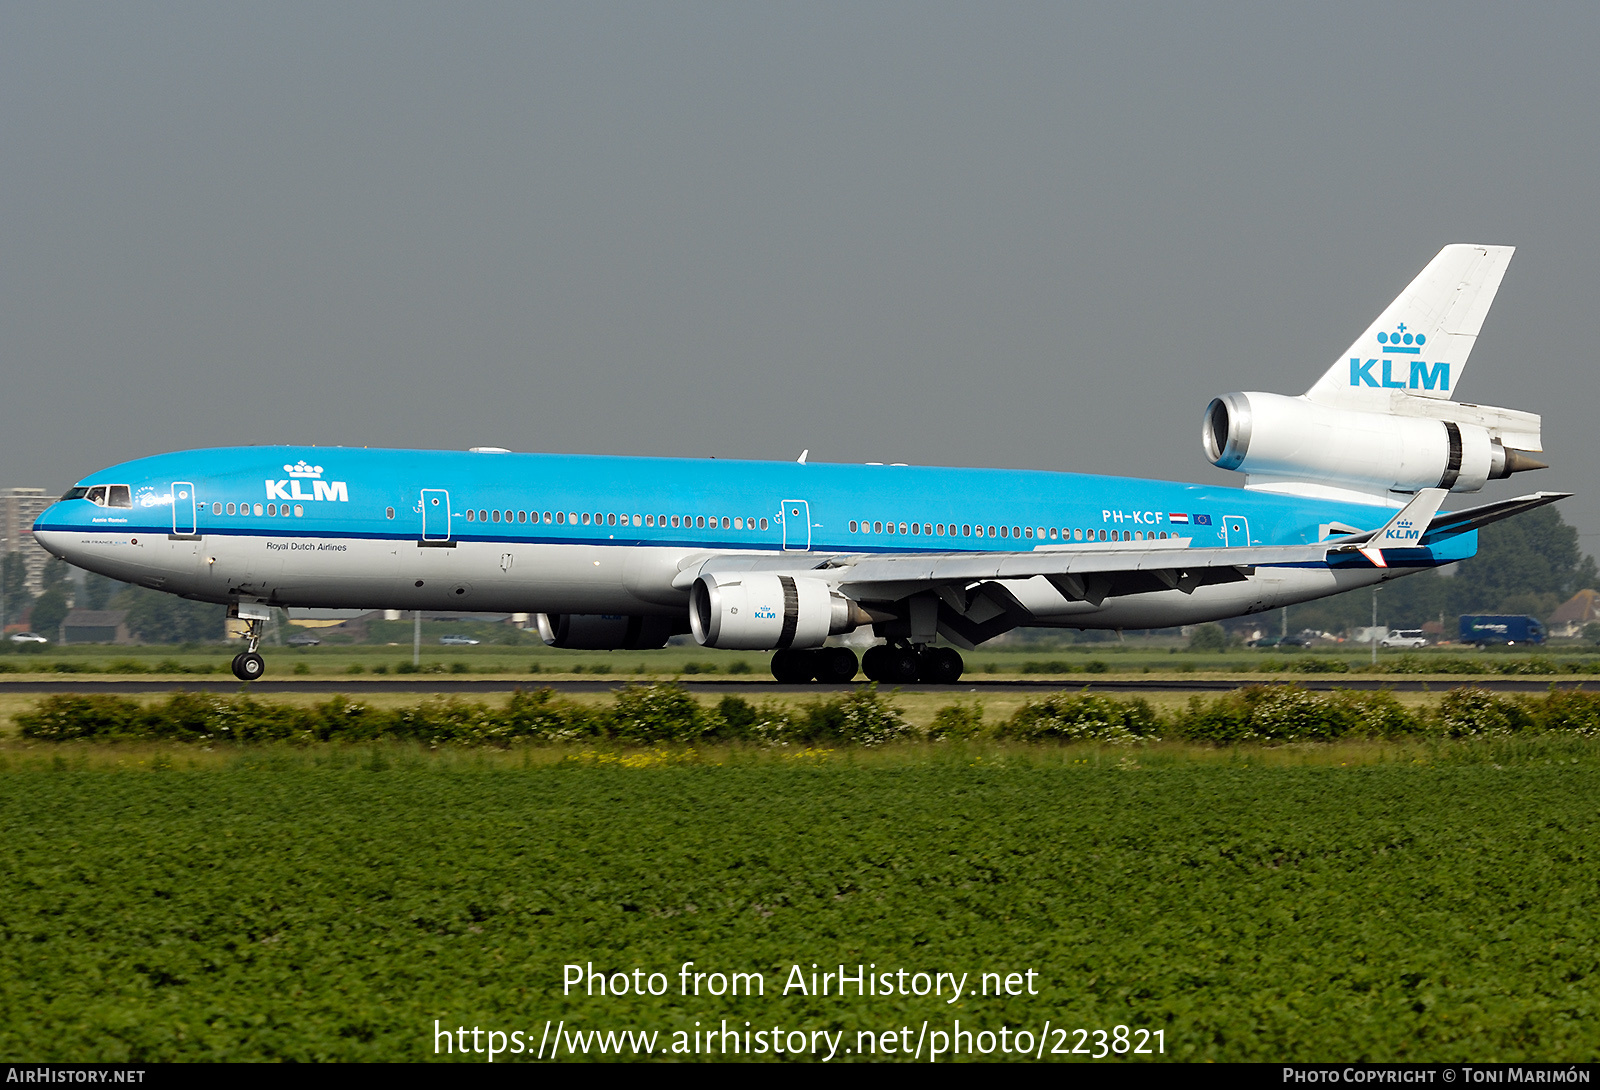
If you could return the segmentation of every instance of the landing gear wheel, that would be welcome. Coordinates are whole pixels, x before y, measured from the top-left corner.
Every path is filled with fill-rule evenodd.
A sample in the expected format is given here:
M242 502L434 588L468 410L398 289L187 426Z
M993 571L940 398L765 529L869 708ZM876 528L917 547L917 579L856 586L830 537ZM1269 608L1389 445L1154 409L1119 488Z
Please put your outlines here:
M919 672L919 681L942 684L951 684L957 682L964 670L964 662L958 652L951 648L925 648L921 657Z
M240 661L246 652L238 652L233 658L231 662L231 668L235 675L239 677L244 676L239 673L240 669Z
M870 681L881 683L894 681L889 670L893 668L889 658L892 649L884 645L875 645L864 652L861 661L861 669Z
M817 664L812 653L791 649L776 651L771 662L771 670L775 680L785 684L800 684L811 681L815 677Z
M915 683L919 678L920 655L915 649L908 647L890 648L889 662L892 682L902 684Z
M816 677L818 681L826 683L848 683L854 679L858 670L858 659L851 649L843 647L832 647L813 652L817 661Z
M258 679L264 674L265 666L263 657L256 652L245 652L236 657L233 663L233 671L238 678L243 681L253 681Z

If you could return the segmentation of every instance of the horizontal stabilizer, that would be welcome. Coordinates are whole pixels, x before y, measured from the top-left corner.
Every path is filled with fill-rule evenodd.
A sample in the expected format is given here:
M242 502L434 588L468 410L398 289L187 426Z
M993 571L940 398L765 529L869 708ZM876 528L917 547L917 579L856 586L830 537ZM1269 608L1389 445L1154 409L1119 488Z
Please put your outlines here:
M1562 492L1540 492L1534 494L1437 515L1430 524L1426 537L1433 540L1477 529L1567 497L1573 494Z

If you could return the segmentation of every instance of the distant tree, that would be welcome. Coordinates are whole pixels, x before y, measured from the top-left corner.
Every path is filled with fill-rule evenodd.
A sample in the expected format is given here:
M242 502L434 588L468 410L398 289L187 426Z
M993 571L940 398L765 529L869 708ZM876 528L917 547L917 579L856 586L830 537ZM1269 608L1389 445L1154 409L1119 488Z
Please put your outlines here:
M1196 626L1191 630L1188 647L1190 651L1209 652L1226 651L1230 645L1230 639L1225 629L1220 624L1209 623Z
M222 640L225 633L226 610L223 606L189 601L162 592L136 587L129 587L116 597L113 604L128 610L127 624L130 631L144 642L173 644Z
M33 598L25 586L26 574L26 560L20 552L5 553L0 559L0 607L3 611L6 624L18 623Z
M106 608L113 596L129 588L129 584L94 573L85 573L81 607L90 610L102 610Z
M1577 530L1565 523L1553 504L1485 527L1479 533L1478 554L1460 564L1455 579L1455 613L1510 612L1545 616L1572 594L1596 583L1595 560L1580 553Z
M59 638L61 625L69 611L67 595L62 587L57 586L46 591L33 601L29 623L30 629L53 641Z
M49 557L43 566L41 576L41 591L48 591L59 587L64 589L70 598L71 592L71 579L73 568L67 562L56 557Z

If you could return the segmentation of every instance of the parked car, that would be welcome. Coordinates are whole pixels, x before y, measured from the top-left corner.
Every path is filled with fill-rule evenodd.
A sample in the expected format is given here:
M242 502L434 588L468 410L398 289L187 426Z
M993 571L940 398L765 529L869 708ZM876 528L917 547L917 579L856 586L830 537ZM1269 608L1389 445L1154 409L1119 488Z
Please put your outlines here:
M439 637L439 643L443 645L460 646L474 646L480 644L479 640L462 635L451 634Z
M1392 630L1380 642L1380 646L1387 648L1419 648L1427 646L1428 641L1426 636L1422 630Z
M45 637L32 632L23 632L21 633L14 633L9 636L10 642L19 643L48 644L49 640Z
M288 646L295 647L312 647L320 645L321 641L314 636L308 633L298 633L288 638L285 642Z

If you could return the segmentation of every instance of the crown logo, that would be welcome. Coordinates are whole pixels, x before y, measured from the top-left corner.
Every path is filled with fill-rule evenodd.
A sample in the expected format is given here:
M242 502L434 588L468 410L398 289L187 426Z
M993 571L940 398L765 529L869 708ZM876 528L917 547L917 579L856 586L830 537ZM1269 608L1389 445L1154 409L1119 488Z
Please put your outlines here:
M1378 332L1377 337L1384 354L1420 354L1421 348L1426 342L1425 335L1408 333L1406 325L1402 322L1397 327L1396 331L1391 333Z
M297 464L291 465L287 464L283 467L286 473L292 478L320 478L324 467L308 465L302 458Z

